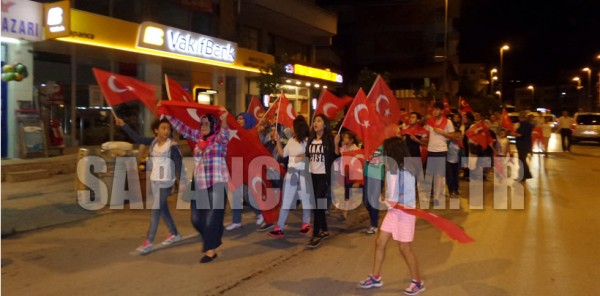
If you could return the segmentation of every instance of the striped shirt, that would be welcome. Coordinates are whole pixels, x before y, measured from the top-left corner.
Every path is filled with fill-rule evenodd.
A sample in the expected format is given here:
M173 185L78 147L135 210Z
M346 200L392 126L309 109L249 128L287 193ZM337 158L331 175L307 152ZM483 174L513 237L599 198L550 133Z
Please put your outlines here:
M215 183L228 182L229 178L229 174L226 162L227 147L229 140L229 128L221 128L219 132L213 137L209 139L209 143L205 149L201 149L196 145L194 148L194 159L195 163L194 174L196 189L204 189L212 187ZM200 129L194 129L189 127L175 117L167 116L167 117L173 128L179 132L184 137L197 143L202 137Z

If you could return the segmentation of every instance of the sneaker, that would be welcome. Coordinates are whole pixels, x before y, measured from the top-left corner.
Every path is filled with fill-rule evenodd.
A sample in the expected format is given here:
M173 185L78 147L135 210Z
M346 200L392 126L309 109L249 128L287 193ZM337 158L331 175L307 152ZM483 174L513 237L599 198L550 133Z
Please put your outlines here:
M314 237L308 242L307 247L313 249L319 247L321 243L322 239L321 237Z
M305 235L307 235L312 229L311 225L307 223L303 223L302 227L300 231L300 234Z
M324 231L320 233L319 236L320 238L324 240L325 239L329 238L330 235L329 234L327 231Z
M275 227L275 224L271 223L272 224L268 224L266 223L264 221L260 227L255 230L259 232L264 232L268 231L274 227Z
M372 226L368 228L365 232L366 235L372 235L376 234L378 229L376 227L372 227Z
M242 226L242 224L240 223L232 223L228 225L225 229L229 231L241 228Z
M258 214L257 216L256 214L256 225L262 225L264 222L264 218L262 214Z
M424 281L418 281L414 279L412 279L410 284L408 288L404 289L403 292L406 295L416 295L424 291L425 291Z
M139 253L143 254L146 254L150 252L153 248L152 244L149 240L145 240L142 245L141 245L136 249Z
M283 229L282 231L281 228L277 226L275 229L269 232L268 233L269 236L276 238L283 239L284 235Z
M167 246L172 244L181 240L182 238L180 234L175 235L171 234L169 234L169 236L162 242L162 246L163 245Z
M376 278L372 275L369 275L365 280L360 282L359 285L360 288L368 289L369 288L374 288L374 287L378 288L383 286L382 277Z

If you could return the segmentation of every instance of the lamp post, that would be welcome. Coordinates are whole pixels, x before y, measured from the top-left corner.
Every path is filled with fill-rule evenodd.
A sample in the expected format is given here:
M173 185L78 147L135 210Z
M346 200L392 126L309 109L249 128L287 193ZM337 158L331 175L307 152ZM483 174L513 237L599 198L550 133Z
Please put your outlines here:
M528 88L531 92L531 96L532 104L533 106L535 99L534 92L535 94L535 89L533 85L529 85L528 87L527 85L527 90Z
M443 71L443 86L444 96L445 98L448 94L447 69L448 57L448 0L444 0L444 6L445 4L444 11L445 9L444 22L444 50Z
M490 94L493 94L494 92L494 80L497 79L497 78L498 77L493 74L498 72L496 68L494 68L490 70Z
M499 83L499 87L501 95L500 96L501 101L503 102L503 98L502 95L504 92L504 87L503 78L504 74L503 67L503 55L504 51L508 50L511 48L507 45L503 45L500 49L500 66Z
M592 101L591 90L591 69L588 67L586 67L582 69L583 72L587 72L587 80L586 101L586 107L589 107L593 100Z
M577 90L581 89L582 88L581 84L581 80L580 77L576 76L577 77L573 77L572 80L573 81L577 82L578 86L577 84Z

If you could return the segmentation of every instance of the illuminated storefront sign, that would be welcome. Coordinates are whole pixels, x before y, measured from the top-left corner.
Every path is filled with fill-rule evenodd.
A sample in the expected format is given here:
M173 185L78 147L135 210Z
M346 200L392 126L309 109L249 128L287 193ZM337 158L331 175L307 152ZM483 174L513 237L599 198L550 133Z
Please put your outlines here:
M288 64L284 66L286 72L292 74L320 79L328 81L331 81L339 83L343 83L343 75L333 72L328 69L322 69L314 68L298 64Z
M2 0L1 6L2 12L2 37L10 37L28 40L31 41L39 41L43 40L42 13L42 4L37 2L25 0Z
M61 1L57 2L44 4L45 30L45 39L51 39L68 36L71 34L70 23L70 1Z
M237 44L232 42L212 37L178 29L150 22L145 22L140 25L137 47L146 48L195 57L229 63L233 63L236 58Z

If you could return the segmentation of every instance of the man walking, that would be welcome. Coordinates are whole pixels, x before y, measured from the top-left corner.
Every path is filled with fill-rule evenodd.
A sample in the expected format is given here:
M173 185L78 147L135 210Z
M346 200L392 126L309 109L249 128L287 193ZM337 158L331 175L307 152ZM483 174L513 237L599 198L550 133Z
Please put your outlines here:
M570 152L572 133L571 126L576 123L575 122L573 118L568 115L570 114L566 111L562 111L562 115L558 120L558 124L560 129L561 139L562 146L563 152ZM566 139L568 142L567 144L565 141Z

